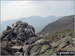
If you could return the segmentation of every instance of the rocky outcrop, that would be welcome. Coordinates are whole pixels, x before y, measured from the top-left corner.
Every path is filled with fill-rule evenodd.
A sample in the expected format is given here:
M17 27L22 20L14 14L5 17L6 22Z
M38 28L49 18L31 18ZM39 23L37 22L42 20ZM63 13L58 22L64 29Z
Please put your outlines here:
M1 40L4 41L2 40L7 40L9 42L13 42L11 43L16 42L24 42L28 40L29 38L34 36L35 38L35 30L33 26L29 25L28 24L24 22L19 21L15 23L12 25L12 29L10 26L7 26L7 29L2 33Z
M47 54L50 53L48 54L52 54L49 52L51 50L50 42L40 38L40 37L35 34L35 30L34 27L25 22L20 21L16 21L18 22L12 24L12 26L13 27L7 26L6 30L2 32L1 39L1 45L2 53L0 54L4 55L8 55L21 56L30 55L28 56L34 55L32 56L40 55L44 54L45 56L45 53ZM46 52L47 52L49 53L47 53Z

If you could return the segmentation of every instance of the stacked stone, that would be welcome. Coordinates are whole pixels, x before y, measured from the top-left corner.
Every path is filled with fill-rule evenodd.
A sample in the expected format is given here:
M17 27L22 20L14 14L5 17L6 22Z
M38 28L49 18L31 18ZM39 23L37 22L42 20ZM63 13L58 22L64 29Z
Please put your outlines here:
M17 23L12 24L12 28L9 26L7 26L7 29L2 33L1 40L5 40L14 42L18 41L16 42L25 42L26 41L31 37L35 36L35 30L33 26L27 24L27 23L20 21L15 22ZM16 39L16 40L15 41L15 39Z
M41 55L48 51L52 50L51 49L49 41L46 41L42 39L38 36L35 34L35 30L33 26L30 25L25 22L19 21L15 22L17 23L12 24L12 27L8 26L7 26L6 30L2 32L1 39L1 45L2 43L1 47L2 53L0 54L13 55L17 56L21 56L24 55L22 56L30 55L34 56L39 55ZM4 53L5 52L7 53Z

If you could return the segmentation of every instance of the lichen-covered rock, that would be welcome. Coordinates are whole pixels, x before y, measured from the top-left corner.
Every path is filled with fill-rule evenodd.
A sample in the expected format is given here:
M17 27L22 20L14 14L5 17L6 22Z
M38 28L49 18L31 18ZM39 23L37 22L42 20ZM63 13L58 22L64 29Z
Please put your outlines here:
M25 46L23 50L26 49L26 51L24 52L24 56L26 55L30 55L30 56L40 56L40 55L45 55L48 56L48 55L54 55L56 53L51 48L50 44L48 40L45 40L45 39L39 39L39 40L37 40L36 42L31 45L25 45L26 47ZM27 46L28 46L28 47ZM27 47L27 48L26 48Z

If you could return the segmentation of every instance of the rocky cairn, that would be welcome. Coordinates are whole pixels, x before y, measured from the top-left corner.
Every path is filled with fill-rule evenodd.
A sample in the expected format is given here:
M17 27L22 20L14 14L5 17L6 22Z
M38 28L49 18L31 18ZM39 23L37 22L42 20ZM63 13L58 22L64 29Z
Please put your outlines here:
M2 32L1 39L1 55L7 55L20 56L28 56L26 55L30 56L43 55L41 56L45 55L48 56L46 55L54 54L54 53L51 49L51 47L49 41L42 39L40 38L42 37L40 37L35 34L35 30L34 27L25 22L19 21L15 22L17 23L12 24L12 27L8 26L7 26L6 30ZM51 52L53 53L50 53Z

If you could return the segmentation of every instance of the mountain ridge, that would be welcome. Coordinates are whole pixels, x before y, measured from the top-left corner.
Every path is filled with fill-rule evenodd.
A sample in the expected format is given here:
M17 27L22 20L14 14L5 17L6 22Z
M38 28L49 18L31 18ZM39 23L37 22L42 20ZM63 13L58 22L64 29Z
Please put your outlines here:
M46 32L44 33L49 32L53 33L54 31L54 33L57 32L61 32L67 30L68 31L69 30L73 30L74 26L74 17L75 15L69 15L71 16L66 16L62 17L58 20L57 20L54 22L50 23L47 25L45 27L41 32Z

